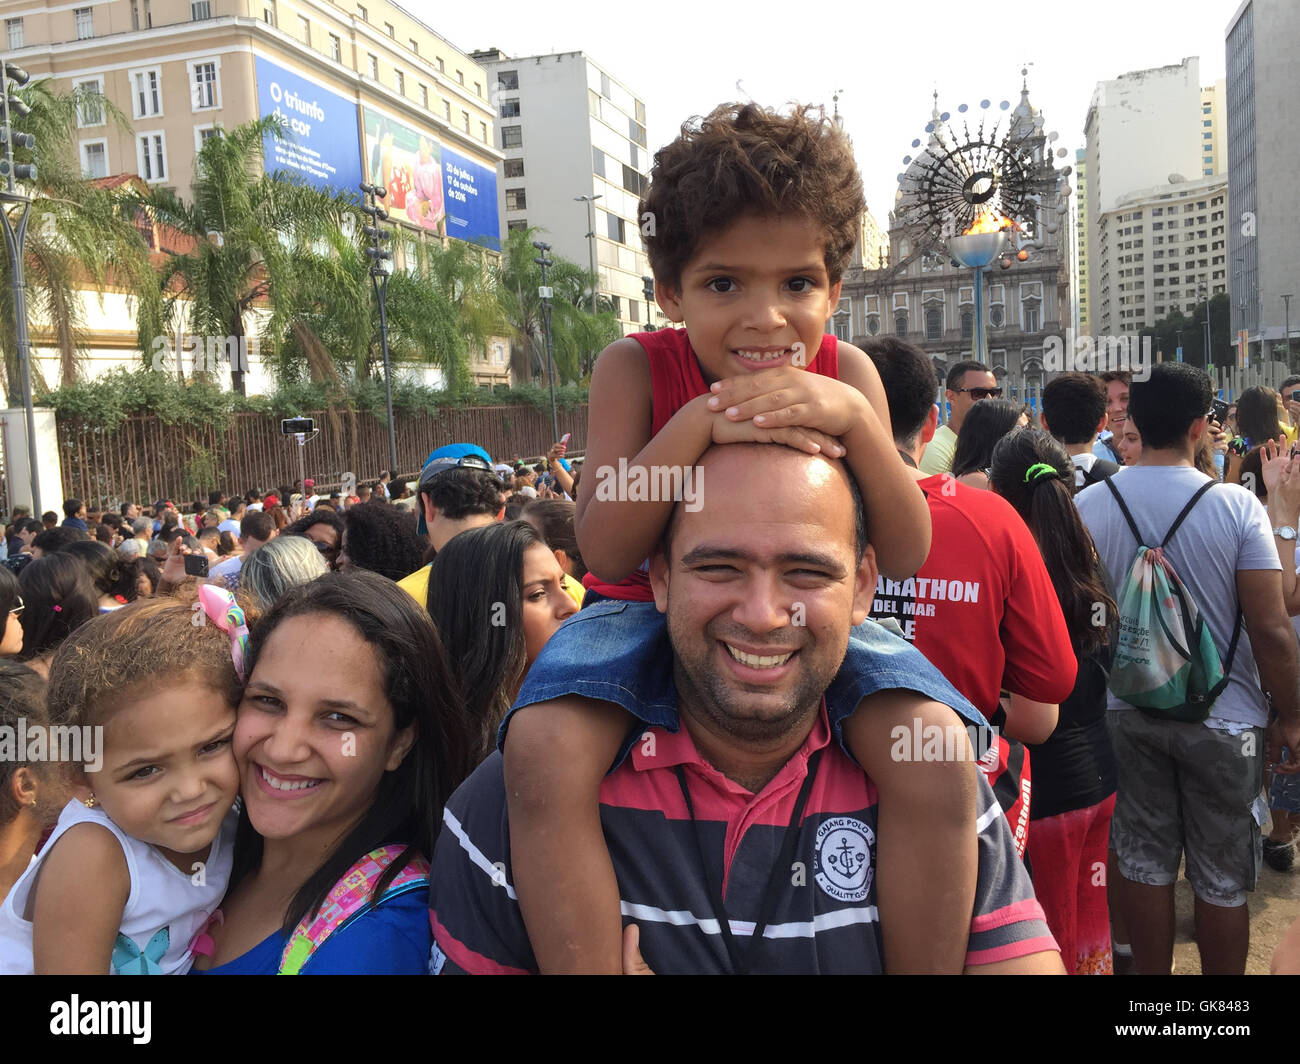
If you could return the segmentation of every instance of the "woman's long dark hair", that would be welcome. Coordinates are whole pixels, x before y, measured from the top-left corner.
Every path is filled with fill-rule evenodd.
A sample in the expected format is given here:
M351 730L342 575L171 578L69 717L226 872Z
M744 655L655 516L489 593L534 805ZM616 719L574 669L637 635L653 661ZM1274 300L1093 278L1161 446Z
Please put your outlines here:
M282 930L289 935L302 919L317 912L331 889L358 859L385 844L406 844L407 852L384 871L371 898L379 899L395 877L417 853L431 859L447 798L476 765L477 745L445 653L432 624L415 602L386 579L365 571L326 574L310 583L292 588L269 609L252 630L246 660L247 675L251 677L270 636L286 620L321 613L347 621L373 649L381 669L396 731L415 724L416 741L397 769L383 774L373 801L361 820L296 892L286 911ZM244 810L240 814L231 887L260 866L263 844Z
M418 535L416 515L380 501L354 505L345 512L342 519L345 529L344 548L350 562L358 568L373 571L396 582L420 568L427 541Z
M20 660L26 661L53 650L73 631L98 615L98 595L87 565L80 559L63 552L56 552L39 558L24 567L19 578L25 609L21 615L24 637Z
M62 552L79 559L86 565L96 589L101 596L112 596L118 593L121 579L121 557L117 551L101 542L92 540L74 542L64 548Z
M957 477L990 467L993 450L998 441L1014 430L1023 411L1022 405L1008 400L987 399L976 403L967 413L961 427L953 457L952 474Z
M1107 591L1093 542L1073 503L1074 467L1064 447L1043 430L1025 429L1006 436L993 448L990 487L1016 509L1034 536L1060 604L1076 655L1081 659L1110 644L1117 610ZM1053 473L1034 466L1049 466Z
M1282 432L1279 421L1277 406L1278 393L1267 387L1251 387L1242 392L1238 400L1237 426L1239 435L1246 440L1251 448L1257 447L1277 438Z
M16 607L21 594L19 580L8 567L0 565L0 638L4 633L4 628L8 621L9 615Z
M496 731L509 708L526 668L526 648L522 625L523 606L522 577L524 553L531 547L545 544L534 528L524 520L488 525L455 535L438 553L432 565L428 588L427 607L451 660L455 662L467 712L479 733L479 757L486 757L495 747Z
M523 518L538 526L548 546L553 550L563 550L574 569L573 578L580 582L588 571L582 558L575 534L575 503L566 499L538 499L529 501L523 509Z

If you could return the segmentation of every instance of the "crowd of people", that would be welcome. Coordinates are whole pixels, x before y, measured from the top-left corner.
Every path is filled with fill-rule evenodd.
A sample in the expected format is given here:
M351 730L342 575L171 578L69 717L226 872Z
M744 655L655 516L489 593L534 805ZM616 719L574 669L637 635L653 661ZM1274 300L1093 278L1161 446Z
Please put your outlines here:
M898 337L848 344L824 333L863 210L861 184L843 133L811 108L781 114L751 104L718 108L658 154L642 210L662 221L645 239L661 308L678 327L622 338L603 352L592 375L584 468L558 441L540 463L499 462L473 441L434 449L411 485L384 475L352 496L316 493L311 480L233 497L216 490L183 513L169 500L11 516L0 584L0 972L86 974L564 973L1169 973L1173 962L1175 885L1183 869L1193 890L1202 972L1243 973L1260 859L1288 871L1300 822L1300 705L1299 458L1291 455L1300 391L1252 389L1215 421L1209 377L1189 365L1157 364L1147 376L1062 374L1045 386L1039 414L1007 399L989 366L961 361L946 371L943 425L932 358ZM1134 572L1178 582L1206 672L1166 707L1132 693ZM1275 969L1300 972L1300 921L1277 946ZM635 473L672 490L635 491Z

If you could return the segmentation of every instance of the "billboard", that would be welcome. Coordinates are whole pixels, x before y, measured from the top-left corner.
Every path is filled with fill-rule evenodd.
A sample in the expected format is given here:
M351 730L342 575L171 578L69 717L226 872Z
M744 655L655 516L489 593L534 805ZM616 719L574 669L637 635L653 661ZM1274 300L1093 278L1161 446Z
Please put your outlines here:
M358 107L356 103L260 56L255 56L259 111L260 116L279 115L285 119L289 127L284 140L268 134L264 142L264 168L268 173L281 170L297 175L316 187L355 192L362 179L362 168L358 140Z
M442 170L443 148L434 136L367 108L364 116L367 180L388 190L382 205L394 221L409 222L441 236L444 217L444 188Z
M500 249L500 239L496 171L445 147L442 151L447 235L496 250Z

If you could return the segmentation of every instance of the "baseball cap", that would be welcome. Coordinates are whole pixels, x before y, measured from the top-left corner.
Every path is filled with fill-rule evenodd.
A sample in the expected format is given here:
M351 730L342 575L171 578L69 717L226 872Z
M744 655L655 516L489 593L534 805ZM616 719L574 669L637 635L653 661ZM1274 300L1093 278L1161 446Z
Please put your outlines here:
M429 454L418 478L416 496L428 487L429 483L440 474L454 468L478 468L485 472L493 472L492 458L485 450L475 444L457 443L437 448ZM427 527L423 506L417 503L417 535L427 536Z
M315 482L314 479L308 478L303 481L304 488L309 488L314 487Z

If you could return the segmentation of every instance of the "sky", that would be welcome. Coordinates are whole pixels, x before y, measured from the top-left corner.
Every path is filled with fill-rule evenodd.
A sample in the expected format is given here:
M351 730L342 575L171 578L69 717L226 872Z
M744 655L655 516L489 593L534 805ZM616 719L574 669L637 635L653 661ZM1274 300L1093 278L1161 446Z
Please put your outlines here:
M1057 165L1073 164L1074 149L1083 146L1083 126L1095 83L1132 71L1178 63L1185 57L1199 57L1202 86L1224 77L1224 36L1241 0L1187 0L1172 7L1162 0L1086 0L1066 5L1035 3L993 6L985 17L967 0L922 0L913 3L775 4L758 6L665 0L655 4L543 4L533 0L490 0L484 3L439 4L426 0L397 0L463 52L497 47L512 57L583 50L646 103L649 148L658 148L675 137L682 121L726 101L750 99L772 107L794 102L824 104L829 114L835 92L863 177L869 209L885 225L905 155L914 154L912 139L924 139L937 89L940 109L956 115L961 102L976 110L981 100L1018 102L1022 67L1028 62L1030 98L1069 155Z

